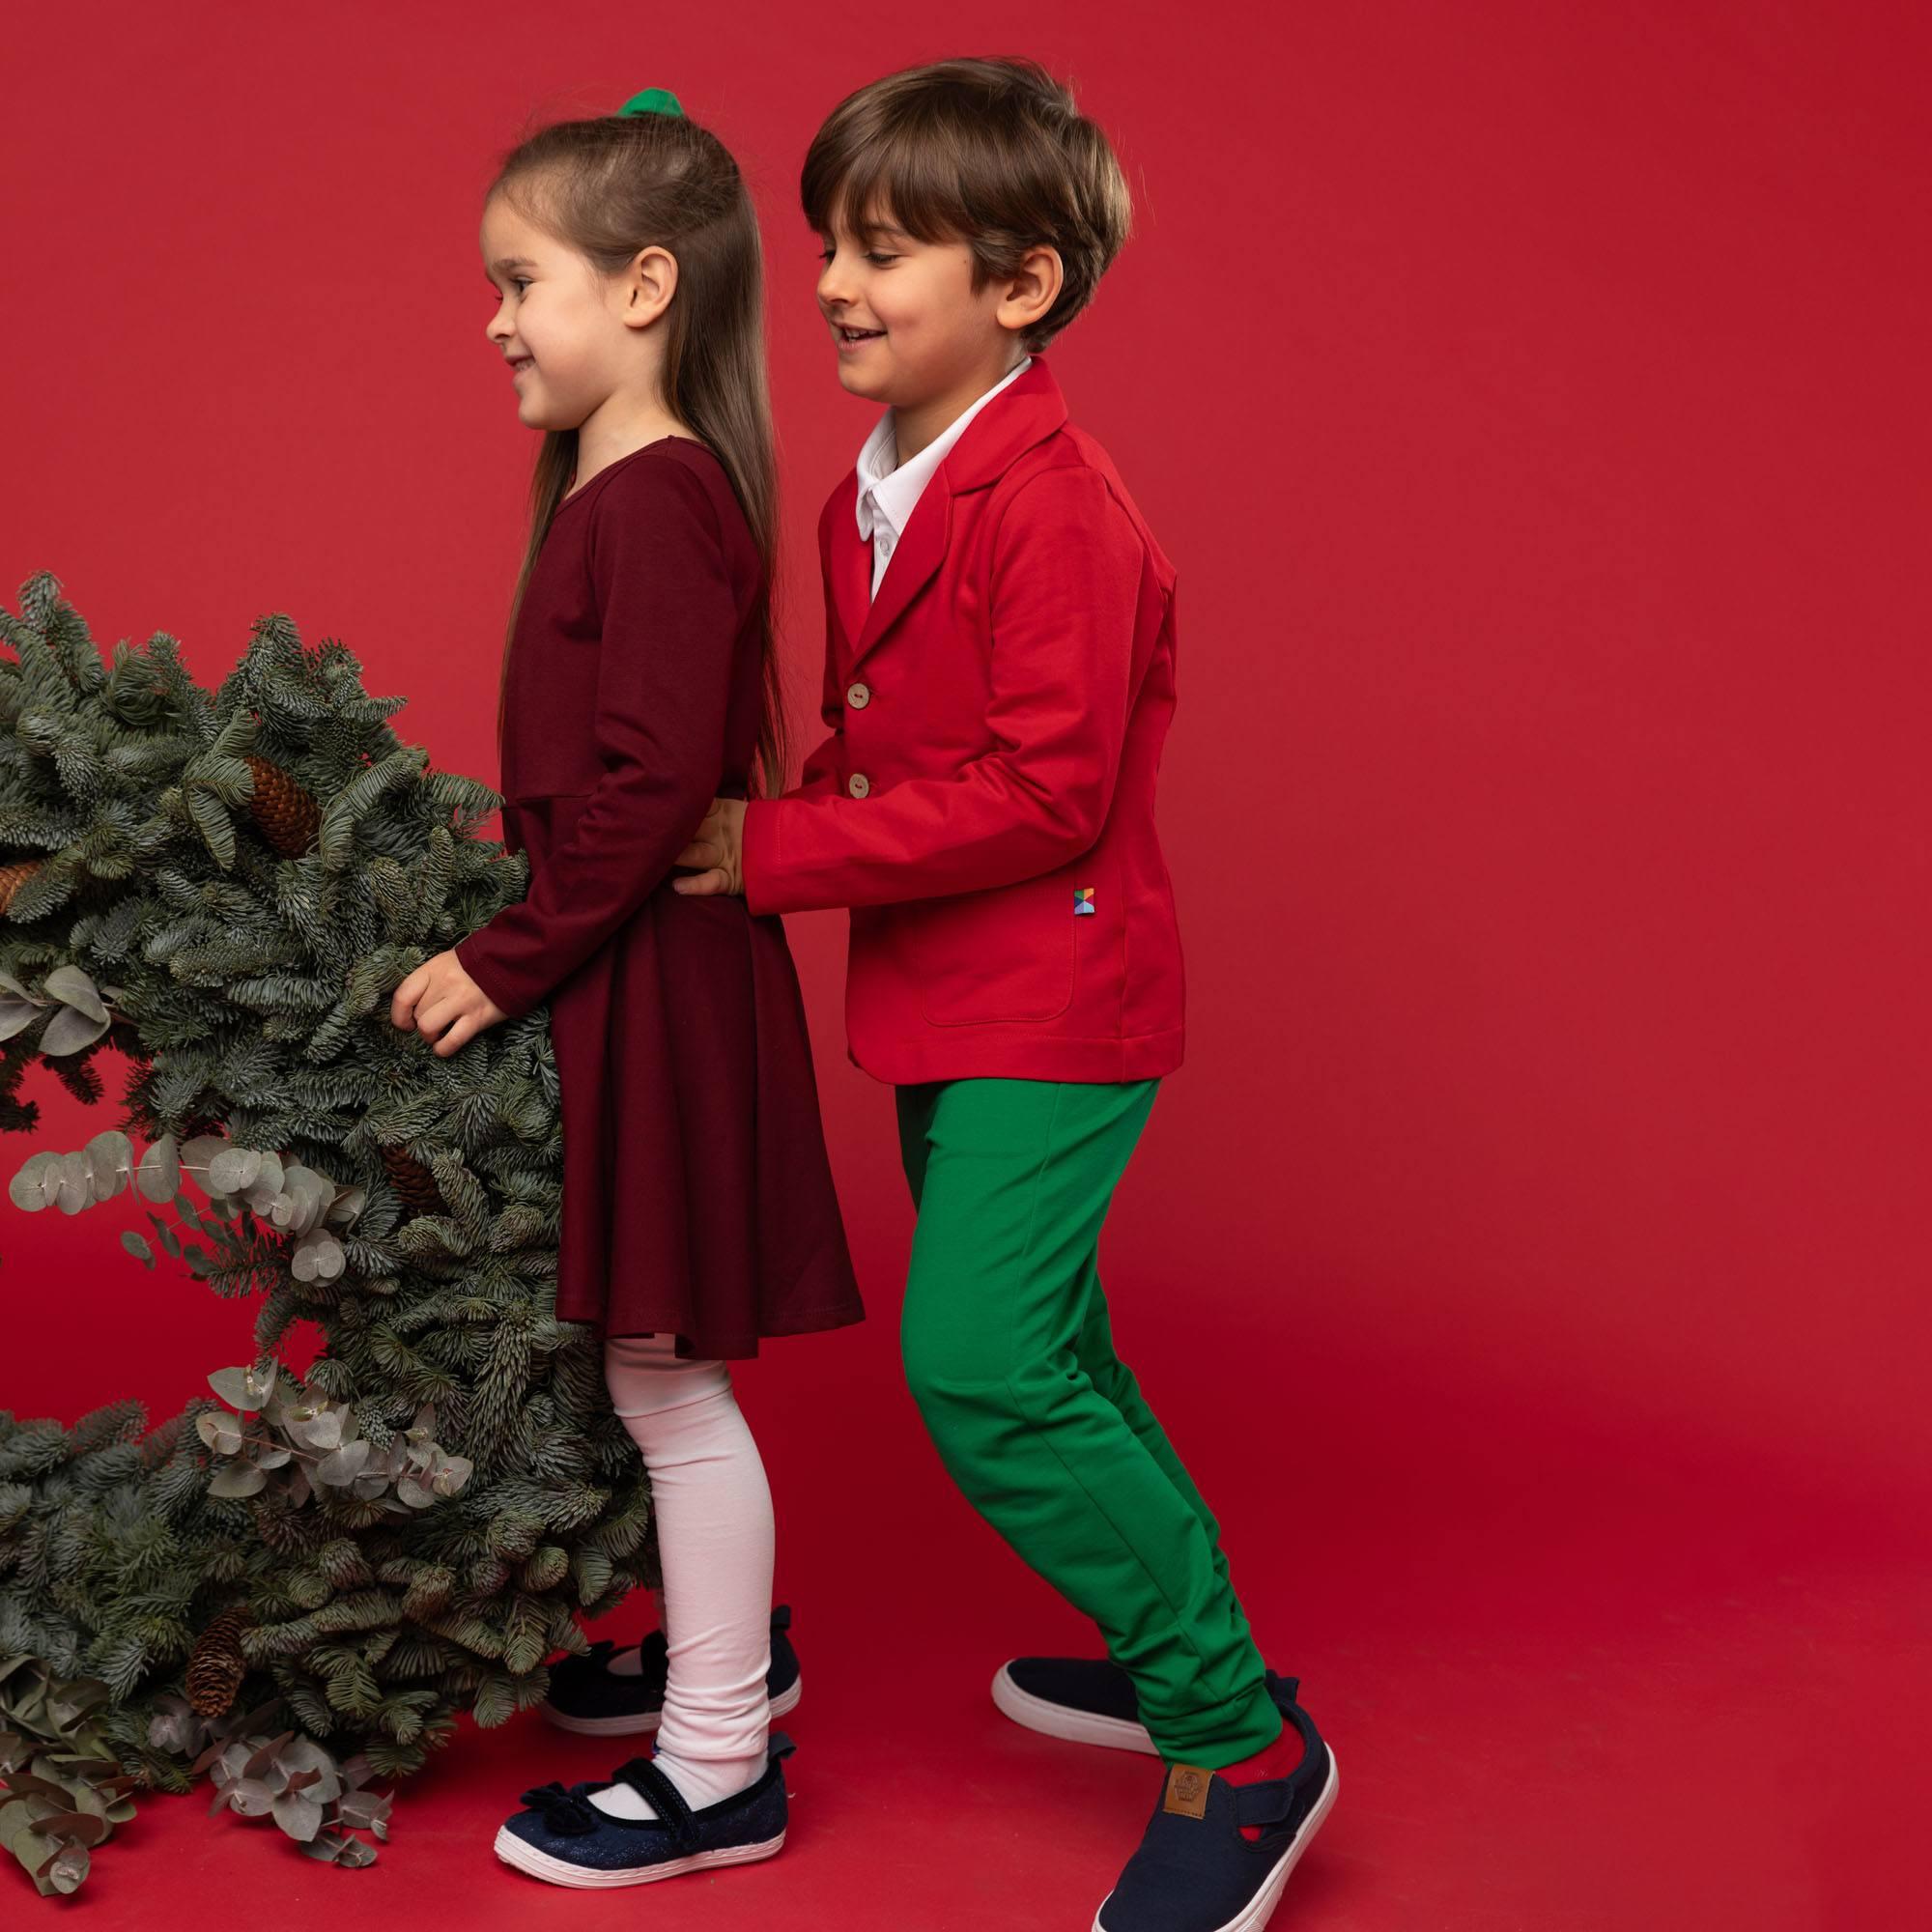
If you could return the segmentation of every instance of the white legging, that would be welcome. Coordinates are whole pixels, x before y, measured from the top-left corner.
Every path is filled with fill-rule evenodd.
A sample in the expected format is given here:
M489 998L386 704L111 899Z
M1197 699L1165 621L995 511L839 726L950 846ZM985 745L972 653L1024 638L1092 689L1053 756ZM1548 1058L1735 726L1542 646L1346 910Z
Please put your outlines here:
M663 1577L662 1608L669 1672L656 1749L688 1765L710 1759L762 1761L767 1747L774 1521L770 1491L758 1450L736 1400L725 1362L676 1357L672 1335L610 1336L605 1345L605 1374L615 1410L636 1441L650 1476Z

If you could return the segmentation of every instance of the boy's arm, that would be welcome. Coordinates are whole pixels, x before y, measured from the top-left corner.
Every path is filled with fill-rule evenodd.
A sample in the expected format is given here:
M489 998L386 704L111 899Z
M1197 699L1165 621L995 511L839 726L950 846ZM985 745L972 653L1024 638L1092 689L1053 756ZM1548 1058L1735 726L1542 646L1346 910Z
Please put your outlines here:
M838 790L832 740L819 748L825 789L749 805L742 834L742 877L749 910L758 914L885 903L993 888L1052 870L1095 843L1112 802L1131 693L1136 618L1145 560L1139 534L1096 469L1071 466L1044 472L1022 487L1008 505L996 536L991 570L991 690L984 720L995 746L943 778L912 778L855 800Z

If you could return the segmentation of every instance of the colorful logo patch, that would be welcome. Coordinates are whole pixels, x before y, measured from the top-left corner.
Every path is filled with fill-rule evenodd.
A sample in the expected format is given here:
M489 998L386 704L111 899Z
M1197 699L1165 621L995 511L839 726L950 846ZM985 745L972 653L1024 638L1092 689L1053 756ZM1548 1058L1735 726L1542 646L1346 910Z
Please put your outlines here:
M1074 898L1074 912L1076 916L1094 916L1095 912L1094 888L1075 888Z

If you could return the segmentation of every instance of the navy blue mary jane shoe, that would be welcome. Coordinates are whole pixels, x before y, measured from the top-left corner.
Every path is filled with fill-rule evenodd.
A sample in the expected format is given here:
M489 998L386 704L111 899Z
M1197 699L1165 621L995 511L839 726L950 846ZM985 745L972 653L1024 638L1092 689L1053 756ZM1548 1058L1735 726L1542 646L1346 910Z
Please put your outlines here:
M775 1855L785 1842L787 1804L782 1760L796 1747L784 1733L772 1733L766 1769L753 1786L696 1811L648 1757L633 1757L600 1784L582 1780L566 1788L556 1780L522 1793L523 1808L500 1826L495 1843L496 1856L523 1871L552 1883L578 1888L608 1888L648 1883L679 1874L757 1861ZM659 1813L649 1820L614 1817L589 1802L591 1793L618 1780L630 1783Z
M609 1639L595 1640L586 1656L565 1656L550 1666L548 1695L539 1709L553 1725L577 1733L598 1735L649 1733L659 1729L667 1685L668 1658L664 1632L649 1633L639 1646L642 1667L639 1673L613 1672L609 1665L623 1650ZM791 1619L790 1605L778 1605L771 1614L771 1662L766 1678L773 1721L796 1708L801 1692L800 1663L788 1634Z

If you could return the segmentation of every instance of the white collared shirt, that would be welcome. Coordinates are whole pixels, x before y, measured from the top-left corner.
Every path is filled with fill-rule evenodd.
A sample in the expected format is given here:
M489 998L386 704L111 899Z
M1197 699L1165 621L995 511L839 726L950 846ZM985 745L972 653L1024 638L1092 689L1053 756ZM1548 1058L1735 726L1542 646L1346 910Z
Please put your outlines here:
M872 430L858 457L856 515L861 539L872 543L871 592L874 596L898 541L924 488L975 415L1032 364L1030 355L956 417L933 441L905 463L895 465L896 446L895 412L888 408Z

